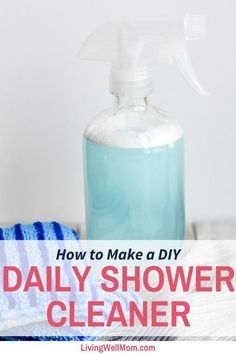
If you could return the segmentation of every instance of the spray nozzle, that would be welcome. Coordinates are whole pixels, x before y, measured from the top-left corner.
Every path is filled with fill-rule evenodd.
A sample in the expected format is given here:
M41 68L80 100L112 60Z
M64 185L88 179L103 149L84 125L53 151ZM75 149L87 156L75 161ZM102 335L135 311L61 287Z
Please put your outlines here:
M203 95L207 95L207 93L201 86L197 78L188 53L186 43L191 40L198 40L203 38L205 34L205 20L204 16L197 16L187 15L182 19L161 19L157 21L145 22L140 21L112 22L104 25L90 35L83 45L80 51L80 57L83 59L109 62L111 66L110 79L110 89L112 93L119 95L130 93L140 95L147 95L151 90L152 83L149 68L155 66L158 61L163 61L171 64L175 62L178 66L184 77L195 91Z

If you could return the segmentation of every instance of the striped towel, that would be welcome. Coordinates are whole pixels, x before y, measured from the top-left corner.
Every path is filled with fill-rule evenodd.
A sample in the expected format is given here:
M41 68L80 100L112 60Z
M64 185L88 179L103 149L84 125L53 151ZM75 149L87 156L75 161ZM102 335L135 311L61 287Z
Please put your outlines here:
M36 222L32 224L17 224L11 227L4 228L0 228L0 240L6 241L9 240L79 240L79 234L74 230L68 227L57 222ZM70 337L61 335L62 331L57 329L52 329L52 336L48 337L44 336L40 336L40 333L45 333L45 329L43 323L38 323L34 325L34 330L37 336L27 336L27 331L32 334L32 323L29 331L29 326L26 325L24 329L25 336L0 337L0 339L5 340L12 340L14 341L19 340L23 341L28 340L35 340L40 341L51 340L55 341L76 340L76 341L93 340L97 337L83 336L76 336ZM25 256L24 252L19 256L23 257ZM5 311L9 312L11 309L6 308ZM4 262L4 259L1 260ZM4 254L2 251L2 255ZM13 308L14 311L14 305Z
M11 328L15 327L13 336L4 336L4 332L0 332L0 339L7 340L12 340L63 341L74 340L78 341L95 340L100 337L105 335L105 328L100 327L92 328L83 327L78 333L78 327L74 330L70 328L70 337L67 330L62 327L58 328L50 327L50 333L48 330L48 326L45 322L45 303L38 295L38 293L33 291L33 297L26 293L8 293L8 297L5 293L0 292L0 331L4 331L11 324ZM8 228L0 228L0 240L4 241L19 240L46 240L44 241L52 240L60 242L64 240L79 240L79 235L73 230L57 222L52 222L46 223L37 222L27 225L22 224L18 224ZM124 305L124 315L128 317L128 308L127 304L131 301L138 303L140 299L136 294L131 292L123 293L118 290L113 293L105 293L101 290L100 281L91 275L88 282L83 295L78 297L79 304L79 308L86 310L88 299L103 301L107 305L103 313L105 320L110 312L110 308L114 301L121 300ZM5 242L0 247L0 264L13 264L26 265L26 268L35 262L35 255L31 250L35 246L30 242L17 243ZM52 256L47 247L46 242L38 243L37 257L39 257L39 263L43 265L47 264L51 264L51 258L55 256L54 251ZM65 302L69 302L70 293L65 294L58 293L58 300L63 298ZM67 271L63 273L68 278L73 279ZM49 297L48 301L50 301L52 294L48 293L44 298ZM48 336L44 335L49 332ZM21 336L24 332L24 337Z
M46 222L42 223L40 222L36 222L32 224L17 224L11 227L4 228L0 228L0 240L70 240L79 239L79 236L76 231L66 226L56 222Z

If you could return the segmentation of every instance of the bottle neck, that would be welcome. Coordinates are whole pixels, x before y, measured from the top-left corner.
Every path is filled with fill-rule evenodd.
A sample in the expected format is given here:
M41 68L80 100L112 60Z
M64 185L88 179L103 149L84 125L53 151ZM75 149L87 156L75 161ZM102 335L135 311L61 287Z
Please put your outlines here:
M148 107L149 101L148 96L142 97L127 95L117 96L119 95L115 96L115 106L117 106L119 108L127 108L142 109L146 109L147 105Z

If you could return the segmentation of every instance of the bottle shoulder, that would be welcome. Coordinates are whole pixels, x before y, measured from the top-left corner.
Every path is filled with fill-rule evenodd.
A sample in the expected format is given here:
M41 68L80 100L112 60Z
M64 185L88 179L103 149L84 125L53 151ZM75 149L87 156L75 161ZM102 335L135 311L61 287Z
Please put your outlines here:
M172 143L182 137L183 131L178 122L170 118L167 112L165 112L158 108L150 105L143 107L126 107L122 108L112 107L105 110L94 117L88 125L84 133L85 137L99 144L116 147L139 148L139 147L146 148L155 147Z

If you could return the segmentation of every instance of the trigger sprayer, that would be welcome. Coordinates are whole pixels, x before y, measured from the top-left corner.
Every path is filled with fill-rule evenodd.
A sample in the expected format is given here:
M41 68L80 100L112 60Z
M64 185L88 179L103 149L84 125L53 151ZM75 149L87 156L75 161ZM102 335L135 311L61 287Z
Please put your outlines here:
M87 236L91 239L183 239L185 226L184 207L184 186L183 131L179 124L158 108L153 107L149 102L148 97L152 90L151 68L159 62L176 63L184 77L194 90L202 95L208 95L198 81L187 50L187 41L203 39L205 34L205 20L203 16L193 16L187 15L182 19L164 19L148 22L138 21L116 22L109 23L101 27L88 37L80 51L80 58L88 60L110 62L110 92L116 97L113 107L102 112L88 125L84 135L84 168Z

